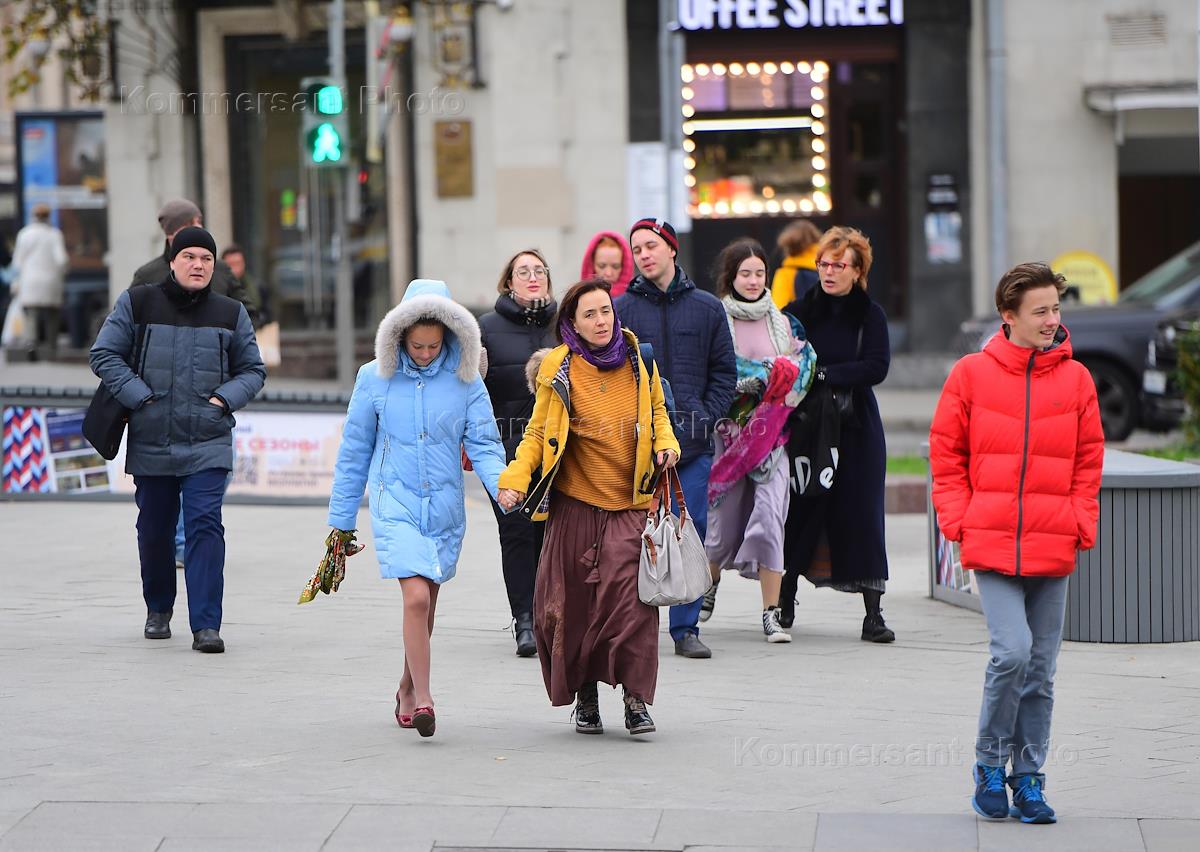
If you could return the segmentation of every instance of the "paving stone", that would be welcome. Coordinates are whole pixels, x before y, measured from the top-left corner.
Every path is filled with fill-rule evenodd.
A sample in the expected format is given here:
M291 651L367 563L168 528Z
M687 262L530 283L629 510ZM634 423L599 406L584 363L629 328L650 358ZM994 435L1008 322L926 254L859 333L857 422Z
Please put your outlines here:
M1138 821L1146 852L1193 852L1200 843L1200 820L1192 819L1143 819Z
M505 807L466 807L411 805L355 805L334 831L325 848L331 850L354 848L364 843L385 841L401 843L437 842L439 846L485 844L491 840L505 812Z
M128 836L132 834L143 834L161 837L169 833L197 807L193 804L133 802L68 802L50 801L42 803L27 814L17 827L24 831L89 836L98 838Z
M660 844L655 841L655 834L661 815L659 810L584 808L541 808L516 807L507 809L491 841L499 846L561 847L565 849L599 848L610 849L682 849L682 844Z
M341 805L261 803L208 803L195 806L177 825L169 835L174 838L192 840L220 838L239 839L260 839L267 842L328 838L349 810L349 806Z
M1005 822L978 821L979 845L980 852L1010 852L1017 847L1024 852L1094 852L1099 849L1108 852L1144 852L1143 839L1136 820L1122 819L1082 818L1060 815L1059 823L1048 825L1027 825L1011 819Z
M815 838L817 815L809 813L791 813L716 810L667 810L663 812L654 840L665 843L678 843L691 849L695 845L738 847L785 845L794 850L811 850Z
M886 852L973 852L979 848L975 816L891 814L865 814L821 814L817 826L815 852L840 852L844 850Z

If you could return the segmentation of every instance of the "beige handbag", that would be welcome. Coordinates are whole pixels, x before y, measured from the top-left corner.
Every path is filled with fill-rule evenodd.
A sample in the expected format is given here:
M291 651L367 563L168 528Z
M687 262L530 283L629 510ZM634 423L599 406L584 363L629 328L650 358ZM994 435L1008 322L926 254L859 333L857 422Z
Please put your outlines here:
M639 600L651 606L667 606L691 603L703 596L712 584L704 545L689 515L677 474L673 469L666 469L656 486L642 539L638 584ZM681 513L677 517L670 512L673 491Z

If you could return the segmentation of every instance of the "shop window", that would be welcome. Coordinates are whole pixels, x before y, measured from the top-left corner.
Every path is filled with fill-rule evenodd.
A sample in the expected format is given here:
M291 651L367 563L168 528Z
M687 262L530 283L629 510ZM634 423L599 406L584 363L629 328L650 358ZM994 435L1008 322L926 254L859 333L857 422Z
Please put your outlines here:
M686 181L690 194L689 212L696 218L805 214L831 211L827 129L829 65L820 60L792 62L739 62L686 65L681 69L685 142Z

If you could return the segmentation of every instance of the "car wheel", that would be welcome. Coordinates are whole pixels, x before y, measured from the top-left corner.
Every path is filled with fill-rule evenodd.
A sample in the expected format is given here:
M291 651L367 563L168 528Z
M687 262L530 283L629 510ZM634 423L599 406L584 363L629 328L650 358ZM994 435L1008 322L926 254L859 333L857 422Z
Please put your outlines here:
M1095 383L1105 439L1109 441L1123 441L1129 436L1137 424L1140 413L1137 392L1132 379L1124 369L1105 361L1089 361L1084 364L1089 370Z

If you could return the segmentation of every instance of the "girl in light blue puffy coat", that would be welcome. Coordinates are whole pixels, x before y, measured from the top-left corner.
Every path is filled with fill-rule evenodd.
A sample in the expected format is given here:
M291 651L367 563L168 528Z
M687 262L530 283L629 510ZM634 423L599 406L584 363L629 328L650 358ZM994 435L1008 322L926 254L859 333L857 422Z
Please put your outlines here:
M330 526L340 530L354 530L362 493L367 489L374 541L382 577L399 579L404 600L404 671L396 696L396 720L401 727L417 729L422 736L431 736L436 727L429 681L429 643L440 585L454 575L465 530L464 489L461 452L463 448L489 493L507 510L515 504L517 496L497 488L498 479L506 464L488 393L480 375L481 335L476 321L469 311L453 302L444 282L419 279L410 283L400 304L385 316L376 334L375 360L359 369L339 449L328 516Z

